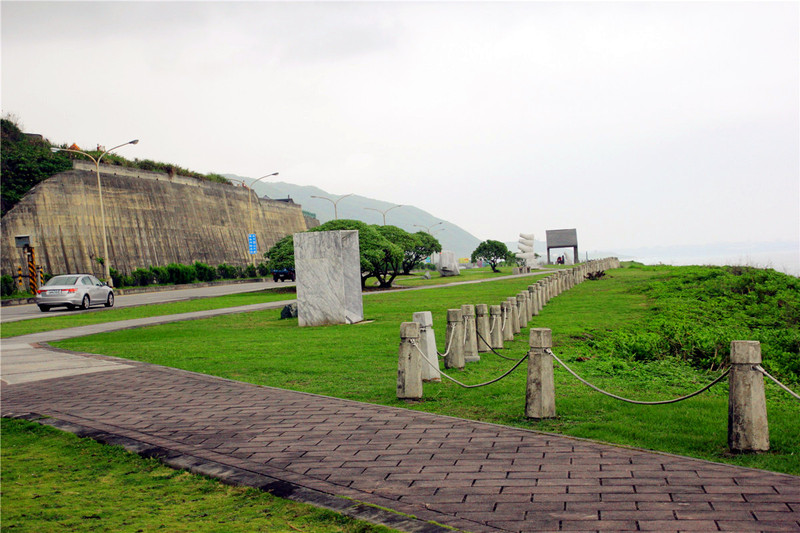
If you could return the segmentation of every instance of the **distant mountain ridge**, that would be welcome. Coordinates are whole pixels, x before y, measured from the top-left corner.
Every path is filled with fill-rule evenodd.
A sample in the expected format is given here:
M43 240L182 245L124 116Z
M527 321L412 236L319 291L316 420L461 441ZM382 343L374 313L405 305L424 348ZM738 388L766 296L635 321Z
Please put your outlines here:
M337 203L338 218L359 220L369 224L383 224L383 215L373 209L386 213L386 224L394 225L412 233L429 230L442 243L443 249L453 251L457 257L469 257L480 242L478 238L456 225L444 220L416 207L406 205L393 209L396 204L352 194ZM255 183L253 188L261 196L266 196L273 199L283 199L290 198L296 203L301 204L304 211L314 213L321 223L334 219L334 203L339 197L314 186L303 186L282 182L262 182ZM225 173L226 178L252 183L253 179ZM332 199L330 200L312 198L313 195Z

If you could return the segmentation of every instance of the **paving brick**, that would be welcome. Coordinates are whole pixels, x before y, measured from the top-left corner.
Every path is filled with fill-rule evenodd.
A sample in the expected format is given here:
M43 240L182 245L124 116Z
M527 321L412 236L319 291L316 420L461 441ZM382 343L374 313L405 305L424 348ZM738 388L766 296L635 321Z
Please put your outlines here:
M245 384L144 364L122 370L2 387L2 413L36 412L51 417L52 423L69 422L98 439L126 438L136 449L211 473L235 466L249 473L242 480L262 475L287 483L388 508L467 531L625 531L629 530L674 531L752 530L799 531L800 478L611 446L400 409L370 405Z

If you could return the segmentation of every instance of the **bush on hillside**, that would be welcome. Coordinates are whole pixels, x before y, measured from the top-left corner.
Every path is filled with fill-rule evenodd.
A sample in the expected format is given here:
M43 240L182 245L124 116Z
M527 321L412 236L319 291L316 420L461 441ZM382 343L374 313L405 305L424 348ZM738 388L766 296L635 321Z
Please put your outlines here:
M636 290L645 294L653 301L645 320L633 326L598 335L592 343L594 347L612 354L636 360L649 360L673 356L684 360L697 367L707 369L718 368L727 362L732 340L755 340L761 342L764 367L792 382L800 383L800 279L773 270L744 267L674 267L674 274L665 279L659 278ZM636 265L638 269L656 268Z
M52 153L50 149L50 143L45 140L30 138L23 133L14 121L4 118L1 121L2 140L0 144L1 161L0 168L2 175L2 190L0 194L0 211L3 216L35 185L58 173L71 169L70 159L61 153Z

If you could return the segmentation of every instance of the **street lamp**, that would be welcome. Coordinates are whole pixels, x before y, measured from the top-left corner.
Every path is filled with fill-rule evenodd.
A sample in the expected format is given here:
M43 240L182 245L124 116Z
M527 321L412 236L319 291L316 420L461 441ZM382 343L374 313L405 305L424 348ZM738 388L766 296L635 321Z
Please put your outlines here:
M101 214L101 219L103 238L103 256L104 276L109 286L113 288L113 281L110 275L110 259L108 255L107 240L107 234L101 183L99 166L102 159L106 154L116 149L130 144L133 145L138 144L139 140L137 139L124 143L106 150L96 159L88 153L79 150L65 149L52 147L51 150L54 153L61 151L76 153L87 156L95 163Z
M425 229L428 234L432 235L431 229L437 226L437 225L444 224L444 220L430 226L418 225L414 224L413 226L415 227L419 227Z
M330 199L330 198L319 196L315 196L313 195L309 197L313 198L322 199L329 201L334 204L334 208L335 220L338 220L338 211L337 206L338 202L345 198L354 194L355 193L349 193L349 194L342 196L335 201Z
M250 220L250 234L254 234L255 232L253 220L252 201L252 195L248 195L249 218ZM270 177L279 175L279 172L276 172L260 177L251 182L249 187L258 198L257 194L254 189L254 185L259 181ZM255 268L255 260L256 262L255 253L252 256L252 263Z
M387 213L393 209L401 207L403 207L403 205L396 205L394 206L389 208L389 209L382 211L378 209L366 207L363 209L372 210L381 213L383 217L383 224L385 227L386 223L386 213Z

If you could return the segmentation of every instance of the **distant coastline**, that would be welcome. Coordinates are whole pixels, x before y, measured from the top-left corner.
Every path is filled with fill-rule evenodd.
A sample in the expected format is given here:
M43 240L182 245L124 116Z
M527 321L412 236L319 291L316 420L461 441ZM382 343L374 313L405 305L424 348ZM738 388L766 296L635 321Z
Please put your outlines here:
M646 264L695 265L739 265L773 269L795 276L800 276L800 243L781 242L771 243L740 243L702 246L698 245L682 246L672 246L632 249L623 249L615 253L603 252L589 252L589 257L615 255L622 260L632 260Z

